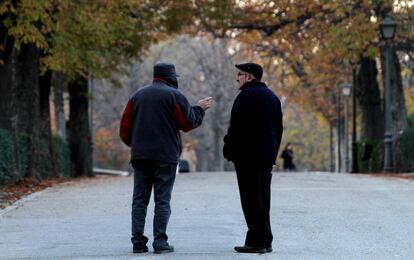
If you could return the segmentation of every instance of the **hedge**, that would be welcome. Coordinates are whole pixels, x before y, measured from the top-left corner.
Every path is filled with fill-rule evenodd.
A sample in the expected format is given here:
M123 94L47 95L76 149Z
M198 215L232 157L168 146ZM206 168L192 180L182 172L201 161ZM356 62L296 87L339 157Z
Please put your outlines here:
M400 172L414 172L414 127L410 127L412 128L409 128L401 134L399 135L398 140L399 144L399 148L397 152L397 157L399 161L400 167Z
M382 171L383 144L383 142L370 142L364 140L357 142L358 150L358 162L359 172L364 173L378 173Z
M27 172L29 151L29 137L24 134L16 134L15 138L9 131L0 128L0 185L13 183L24 177L24 173ZM70 158L70 151L68 145L61 139L57 137L52 137L54 147L56 168L59 177L70 176L72 168ZM44 139L36 140L37 158L39 174L42 179L54 177L52 170L51 158L48 156L49 142Z

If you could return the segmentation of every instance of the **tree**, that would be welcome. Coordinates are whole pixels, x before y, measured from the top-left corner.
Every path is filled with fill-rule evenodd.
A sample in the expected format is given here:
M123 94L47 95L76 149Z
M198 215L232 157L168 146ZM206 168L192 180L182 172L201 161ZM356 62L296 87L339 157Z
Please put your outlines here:
M73 132L69 133L72 150L72 158L83 158L83 151L89 153L85 160L74 162L79 174L92 175L90 142L87 116L88 100L77 98L82 96L87 98L87 76L92 75L99 77L107 77L119 69L118 65L125 62L131 57L139 54L153 42L171 32L176 31L190 18L187 7L191 1L183 1L174 5L173 1L89 1L82 2L59 0L32 1L16 0L5 0L0 3L1 56L0 81L6 84L0 84L1 101L3 110L0 119L1 126L9 129L13 127L13 118L20 127L14 130L28 133L31 143L38 139L40 127L49 127L45 130L50 133L50 127L47 123L49 119L40 116L49 116L43 105L48 103L51 84L49 79L40 81L40 76L50 79L51 71L62 73L68 83L73 100L83 100L83 105L71 107L70 125L82 124L83 136ZM24 108L28 113L13 112L13 107ZM33 73L24 74L22 69L27 69ZM36 164L28 169L37 169ZM77 128L70 126L69 131ZM36 144L32 151L36 153ZM13 94L7 94L11 89ZM25 97L31 98L31 103ZM13 78L19 79L13 82Z
M300 1L206 1L200 0L196 2L200 10L198 14L201 24L218 36L230 36L252 46L258 47L257 56L266 55L290 64L290 70L301 80L298 86L305 89L309 94L305 103L324 114L327 120L331 120L334 109L319 100L326 100L326 96L330 95L341 81L347 81L352 82L351 69L357 69L357 93L361 111L362 137L371 141L378 141L382 139L383 120L380 90L377 78L377 66L375 58L380 54L378 31L378 22L388 14L394 12L398 18L400 24L412 24L413 6L406 1ZM395 134L407 127L404 97L402 89L401 76L398 60L394 58L394 99L396 103L393 109L394 116ZM400 30L396 46L398 51L406 51L401 46L412 46L412 32L408 30ZM343 73L346 67L349 73Z

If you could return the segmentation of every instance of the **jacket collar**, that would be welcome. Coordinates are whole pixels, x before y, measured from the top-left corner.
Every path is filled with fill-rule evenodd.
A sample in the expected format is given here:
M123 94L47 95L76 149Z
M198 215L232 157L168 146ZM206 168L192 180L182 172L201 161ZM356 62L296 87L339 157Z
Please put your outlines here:
M267 87L265 83L264 83L259 80L255 79L251 81L246 83L239 88L239 90L244 90L251 87L255 86L256 87Z
M165 84L170 87L177 89L179 87L177 86L176 86L172 83L165 79L157 77L154 77L153 80L153 82L157 82Z

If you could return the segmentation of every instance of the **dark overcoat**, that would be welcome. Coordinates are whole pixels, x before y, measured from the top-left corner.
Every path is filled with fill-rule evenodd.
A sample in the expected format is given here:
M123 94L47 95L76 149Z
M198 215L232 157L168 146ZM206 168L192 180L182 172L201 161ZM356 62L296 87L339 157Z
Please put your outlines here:
M282 115L281 104L279 99L262 81L254 80L243 85L240 89L241 90L234 102L231 113L230 125L224 140L223 154L225 158L236 163L239 162L246 162L246 160L268 163L275 163L280 144L283 131Z

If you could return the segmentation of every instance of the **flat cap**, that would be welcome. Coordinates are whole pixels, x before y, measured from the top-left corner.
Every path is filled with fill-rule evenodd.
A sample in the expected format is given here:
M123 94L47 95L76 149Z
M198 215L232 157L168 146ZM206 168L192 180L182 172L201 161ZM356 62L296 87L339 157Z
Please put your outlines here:
M236 64L235 67L242 71L247 72L253 75L255 78L260 80L262 78L263 72L262 66L258 64L254 63L244 63L242 64Z

